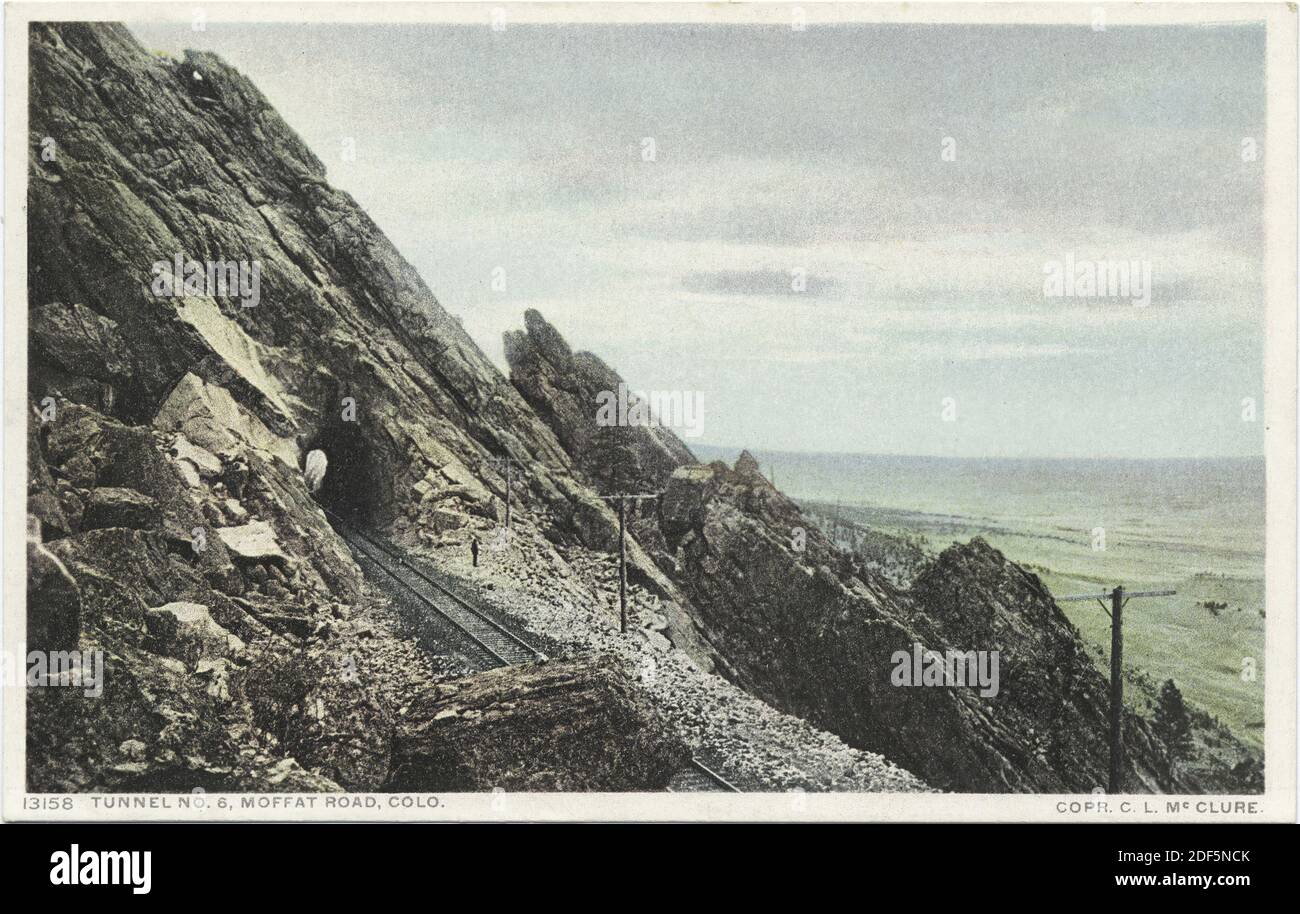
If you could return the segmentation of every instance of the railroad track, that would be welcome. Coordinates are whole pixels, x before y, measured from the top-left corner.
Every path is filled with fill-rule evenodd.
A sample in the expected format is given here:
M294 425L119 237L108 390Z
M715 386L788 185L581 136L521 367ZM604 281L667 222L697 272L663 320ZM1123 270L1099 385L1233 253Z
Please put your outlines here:
M474 606L467 600L422 570L393 548L360 531L357 527L328 508L322 508L355 554L361 557L463 635L468 652L483 670L549 659L546 654ZM741 791L699 759L692 757L688 766L674 776L669 786L672 792Z
M688 767L679 772L673 777L668 786L669 792L715 792L720 790L727 792L742 792L738 788L697 758L692 757Z
M367 535L329 509L325 509L350 548L451 625L464 636L468 651L484 670L549 659L546 654L518 636L426 573L388 546Z

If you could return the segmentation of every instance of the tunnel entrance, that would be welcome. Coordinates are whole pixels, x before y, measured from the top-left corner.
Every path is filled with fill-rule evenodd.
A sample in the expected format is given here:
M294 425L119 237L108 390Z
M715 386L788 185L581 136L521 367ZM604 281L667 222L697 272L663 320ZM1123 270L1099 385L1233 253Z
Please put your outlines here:
M321 484L313 496L318 503L353 524L363 527L374 527L383 520L388 509L389 494L382 483L388 477L360 424L356 422L339 422L323 430L308 442L302 458L319 448L326 455L327 467Z

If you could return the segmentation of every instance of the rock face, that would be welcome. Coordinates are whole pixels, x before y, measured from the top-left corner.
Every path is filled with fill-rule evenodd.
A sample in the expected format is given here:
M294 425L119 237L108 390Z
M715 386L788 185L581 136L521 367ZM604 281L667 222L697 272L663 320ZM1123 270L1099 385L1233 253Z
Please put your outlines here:
M207 607L200 604L188 602L174 602L148 611L146 615L146 625L150 635L156 639L161 653L197 664L201 660L212 660L245 651L244 643L214 621Z
M599 482L607 455L602 453L596 421L599 395L618 392L622 378L597 357L587 352L573 353L564 338L535 309L525 311L525 330L507 332L504 339L506 356L511 368L511 380L556 435L586 480ZM689 450L669 429L656 426L626 426L629 464L625 479L630 491L658 490L676 467L697 462Z
M632 791L661 790L690 757L687 748L671 736L657 712L633 686L630 677L609 658L536 664L521 670L504 670L440 684L410 708L396 734L389 789L405 792L432 791Z
M28 629L34 646L105 650L105 694L94 701L56 688L29 694L28 786L34 790L379 789L388 779L396 669L345 678L332 630L362 597L361 573L320 507L399 533L495 525L505 491L503 456L529 468L514 478L513 506L560 542L612 542L615 516L574 477L565 449L350 197L328 186L324 167L249 81L212 55L188 53L182 62L147 53L120 24L35 24L30 31L29 288L30 359ZM240 267L259 284L256 297L174 277L176 261ZM302 478L305 455L319 448L330 467L314 497ZM646 557L638 555L641 579L672 589ZM366 650L397 651L394 635L375 631Z
M33 26L30 45L32 147L29 188L29 316L33 335L31 393L34 407L50 396L89 408L127 427L148 426L165 435L184 486L215 485L238 499L246 478L269 490L280 547L306 556L316 551L296 533L325 535L324 524L304 523L315 501L351 518L408 532L457 530L453 517L501 518L506 485L504 456L518 460L512 488L513 505L556 542L613 549L618 520L576 476L568 453L545 423L481 352L357 204L325 181L325 169L249 81L213 55L188 52L183 62L150 55L121 26L71 23ZM200 262L258 262L261 294L254 308L231 296L156 293L154 273L179 257ZM330 468L315 497L277 465L300 470L308 452L323 450ZM313 566L331 584L356 586L355 568L332 548ZM672 601L671 585L638 549L633 556L633 576ZM69 522L60 493L51 491L32 509L51 527ZM681 617L676 639L707 666L712 659ZM85 489L90 468L79 462L70 468L70 484ZM41 137L55 138L57 153L49 160L41 155Z
M880 753L941 789L967 791L1087 792L1106 785L1108 765L1108 694L1106 681L1075 631L1039 580L978 539L947 550L905 591L831 544L797 506L769 483L752 455L743 452L735 466L699 464L682 448L659 447L664 429L636 429L635 452L670 455L641 465L644 483L665 482L658 512L639 517L632 531L656 564L686 598L688 611L717 659L717 668L754 695L837 734L854 746ZM549 422L591 424L579 405L591 399L593 384L618 386L618 375L601 373L583 389L581 371L556 371L567 350L552 327L534 317L526 336L508 336L513 382ZM1125 722L1129 789L1147 791L1205 791L1250 789L1232 767L1252 764L1250 751L1216 732L1202 765L1173 771L1147 717L1130 711ZM998 653L999 694L982 696L979 688L895 685L896 658L911 656L917 644L921 651ZM575 448L574 464L588 474L608 456L609 445L576 429L555 428L558 439Z
M351 198L327 185L324 167L249 81L211 54L187 53L183 62L150 55L120 25L36 25L31 32L31 173L29 202L29 260L34 396L55 392L127 424L152 424L220 457L230 434L255 450L298 466L309 449L325 450L330 466L324 500L382 521L437 508L486 511L504 494L504 480L487 458L510 455L529 462L530 472L516 477L515 502L535 516L569 516L584 499L562 447ZM234 295L158 294L154 264L170 265L178 255L187 261L260 264L258 302L250 308ZM238 411L261 430L253 440L233 417ZM49 161L41 155L41 137L54 138L57 154ZM479 485L457 487L448 476L473 476ZM426 498L411 496L420 481Z
M131 382L134 372L134 361L123 337L117 331L117 322L78 303L67 305L55 302L36 307L30 315L30 339L33 352L33 386L37 388L60 387L80 401L101 409L112 409L115 392Z

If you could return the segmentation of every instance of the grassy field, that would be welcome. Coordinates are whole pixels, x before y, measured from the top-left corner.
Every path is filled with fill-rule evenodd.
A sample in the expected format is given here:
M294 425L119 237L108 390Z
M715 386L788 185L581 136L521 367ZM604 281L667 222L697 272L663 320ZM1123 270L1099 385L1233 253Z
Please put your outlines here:
M1157 682L1172 677L1185 695L1225 722L1243 741L1262 747L1263 723L1265 609L1262 554L1257 556L1258 577L1240 574L1252 564L1250 557L1185 543L1145 540L1132 531L1108 531L1105 551L1092 549L1091 531L1062 529L1018 529L1004 520L992 521L840 505L841 516L887 532L923 538L931 551L980 534L1012 559L1036 572L1055 595L1102 592L1122 583L1127 589L1176 589L1176 596L1134 599L1125 612L1125 658L1128 665L1145 670ZM1095 602L1070 602L1061 605L1106 667L1109 648L1109 618ZM1216 567L1231 567L1234 575L1210 570Z

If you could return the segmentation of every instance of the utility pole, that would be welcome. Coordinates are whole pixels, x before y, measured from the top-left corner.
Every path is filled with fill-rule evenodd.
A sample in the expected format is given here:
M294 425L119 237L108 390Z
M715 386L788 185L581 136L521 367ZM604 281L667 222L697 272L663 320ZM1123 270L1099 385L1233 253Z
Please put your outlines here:
M1123 773L1124 757L1122 723L1123 703L1122 656L1123 652L1122 611L1129 599L1136 597L1155 597L1176 595L1176 590L1126 592L1121 584L1108 593L1072 595L1056 598L1057 602L1070 602L1096 600L1111 619L1111 658L1110 705L1110 765L1108 793L1118 794L1123 792ZM1106 604L1106 600L1110 600L1110 609Z
M513 465L520 465L525 462L508 455L503 457L488 457L487 462L497 465L498 471L502 464L505 468L505 527L507 531L511 529L511 520L512 512L511 507L512 471Z
M626 504L626 499L620 498L618 502L619 530L619 554L618 558L620 615L620 633L625 634L627 629L626 594L626 524L625 520Z
M627 629L626 554L626 502L654 499L658 498L661 493L645 493L641 494L624 494L600 495L602 499L618 500L619 535L618 564L620 615L620 633L626 633Z

